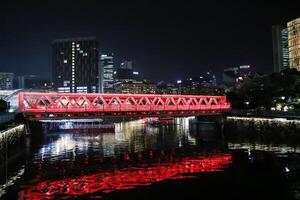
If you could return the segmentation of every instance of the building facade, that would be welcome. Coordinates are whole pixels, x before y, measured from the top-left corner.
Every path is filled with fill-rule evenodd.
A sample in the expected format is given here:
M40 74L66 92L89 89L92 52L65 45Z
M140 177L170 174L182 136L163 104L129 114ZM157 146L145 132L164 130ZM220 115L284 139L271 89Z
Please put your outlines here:
M135 94L155 94L156 92L156 85L153 83L148 82L146 81L132 80L130 81L126 81L120 82L115 85L115 89L116 93Z
M101 54L100 57L100 82L102 82L98 85L100 85L99 89L100 88L99 92L102 93L113 93L114 91L114 65L113 54Z
M288 37L289 55L289 63L291 68L295 68L298 71L300 71L300 17L296 19L289 22L288 21L287 27L288 25Z
M279 72L289 67L289 60L288 41L288 32L287 28L283 28L283 26L279 25L274 25L276 26L272 26L272 33L273 53L273 58L274 72Z
M99 47L98 42L95 37L87 37L83 38L79 38L59 39L54 41L52 45L52 54L53 58L52 63L52 79L54 88L59 92L88 93L93 93L98 92L99 88L100 77L99 73Z
M14 85L13 86L14 77L14 73L4 72L0 72L0 90L12 90Z

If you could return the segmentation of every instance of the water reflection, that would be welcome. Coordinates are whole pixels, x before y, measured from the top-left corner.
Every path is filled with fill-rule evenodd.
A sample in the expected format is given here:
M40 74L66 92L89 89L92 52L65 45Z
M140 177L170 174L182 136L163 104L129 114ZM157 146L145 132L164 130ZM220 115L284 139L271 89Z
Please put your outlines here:
M32 163L27 168L36 170L29 170L30 177L30 185L26 182L20 186L24 189L19 192L19 199L44 199L66 197L74 195L82 195L91 194L96 192L102 195L117 190L132 189L139 186L144 186L169 179L184 179L193 177L197 173L218 171L228 166L231 162L231 154L224 153L217 149L211 152L197 146L197 138L200 135L191 135L191 118L177 118L174 123L160 126L145 125L145 120L139 120L115 124L115 133L78 133L74 134L66 133L60 133L48 134L44 145L40 147L34 155Z
M177 188L180 193L194 189L194 195L198 197L208 197L212 199L272 199L272 197L285 197L289 192L282 189L288 186L297 195L300 175L298 174L300 163L299 144L291 145L281 139L281 143L274 143L274 138L284 138L286 135L272 133L262 128L258 130L248 124L244 125L230 121L229 125L225 126L224 133L222 127L210 122L198 122L191 118L177 118L174 123L157 126L146 125L144 120L139 120L115 124L115 133L59 133L47 134L43 145L37 146L35 151L25 165L25 171L15 190L19 191L16 198L13 192L8 192L8 199L67 199L71 198L86 199L94 197L100 198L117 199L123 198L123 191L135 193L143 188L147 188L143 192L158 184L164 187L173 183L185 182ZM262 187L264 191L263 194L258 194ZM217 176L222 176L218 179L213 179ZM251 195L249 192L247 188L251 188ZM153 191L159 194L159 189ZM288 137L289 142L292 138ZM125 194L124 199L128 198Z
M174 150L169 152L162 151L156 152L148 151L146 155L138 154L125 155L125 157L119 157L112 160L115 165L108 164L108 167L91 174L87 173L88 170L80 172L85 175L74 177L61 179L57 181L50 181L51 177L46 177L42 174L38 174L34 181L39 184L31 186L28 190L20 192L20 199L43 199L56 198L69 195L84 195L97 192L108 193L118 190L132 189L138 186L145 186L168 179L180 179L193 178L195 173L210 172L216 172L227 166L231 163L231 155L227 154L217 153L213 155L208 155L197 153L191 156L185 155L181 150ZM105 159L103 162L99 161L99 166L106 166ZM56 165L56 169L62 169L61 163ZM88 167L89 161L85 161L86 167ZM75 169L67 169L71 171ZM48 181L40 181L44 179Z

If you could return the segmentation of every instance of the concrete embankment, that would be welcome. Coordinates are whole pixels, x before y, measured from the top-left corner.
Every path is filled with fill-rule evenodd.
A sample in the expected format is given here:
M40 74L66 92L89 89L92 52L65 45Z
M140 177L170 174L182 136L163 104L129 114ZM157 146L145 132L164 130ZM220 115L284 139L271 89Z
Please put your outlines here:
M0 168L2 164L8 160L5 159L11 156L9 155L12 155L14 151L14 149L17 149L22 139L25 135L26 133L26 129L24 124L19 124L21 125L17 125L13 126L1 131L0 134L0 150L1 154L0 155Z

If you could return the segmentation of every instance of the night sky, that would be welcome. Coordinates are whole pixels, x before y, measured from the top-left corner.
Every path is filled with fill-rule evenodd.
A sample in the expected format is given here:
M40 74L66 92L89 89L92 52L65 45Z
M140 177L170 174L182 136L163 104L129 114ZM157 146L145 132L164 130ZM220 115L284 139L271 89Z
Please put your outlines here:
M205 71L210 70L220 76L224 68L248 64L252 66L255 71L268 73L272 72L272 48L271 25L276 24L282 24L300 16L300 1L226 1L218 2L213 0L199 1L125 1L101 0L93 1L85 0L79 1L53 0L23 1L6 1L0 2L0 71L7 71L14 72L18 75L29 74L37 74L51 79L51 42L55 39L59 38L89 36L96 36L100 44L100 52L115 52L116 64L123 59L133 60L135 69L143 74L144 78L156 81L163 80L174 80L186 78L193 76L199 76Z

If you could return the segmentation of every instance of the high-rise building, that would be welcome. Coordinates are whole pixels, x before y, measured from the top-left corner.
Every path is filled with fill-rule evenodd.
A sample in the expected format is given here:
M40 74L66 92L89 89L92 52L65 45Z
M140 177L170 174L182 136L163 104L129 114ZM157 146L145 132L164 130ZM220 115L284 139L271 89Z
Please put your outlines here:
M291 68L294 68L300 71L300 17L287 23L288 29L288 37L289 55L289 63Z
M101 80L99 93L113 93L114 91L114 65L113 54L101 54L100 57L100 78Z
M287 28L283 28L283 26L279 25L274 25L276 26L272 26L272 32L273 52L273 56L274 72L279 72L289 67L289 62L288 43L288 33Z
M13 89L14 73L4 72L0 72L0 90L11 90Z
M212 88L217 87L217 82L215 74L214 74L211 72L206 72L204 75L200 76L200 85L201 87Z
M59 92L89 93L93 93L98 91L99 85L99 47L98 42L95 37L85 37L83 38L79 38L59 39L54 41L52 45L53 50L52 73L52 79L55 89Z

